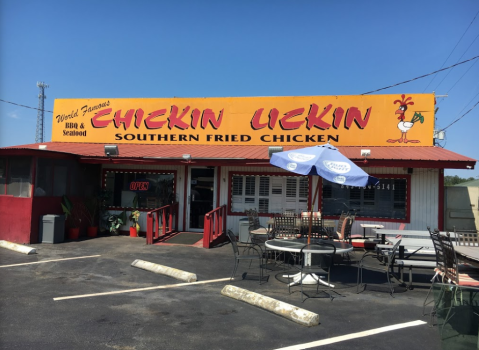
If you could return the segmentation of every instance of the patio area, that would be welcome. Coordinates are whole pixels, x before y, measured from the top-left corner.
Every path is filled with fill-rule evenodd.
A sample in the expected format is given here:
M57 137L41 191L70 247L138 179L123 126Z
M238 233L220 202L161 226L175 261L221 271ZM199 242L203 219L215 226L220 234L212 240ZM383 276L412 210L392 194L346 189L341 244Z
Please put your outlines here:
M429 317L422 314L423 303L430 285L431 270L415 270L413 291L406 289L394 281L394 297L390 296L384 274L368 271L365 277L370 282L362 293L356 294L357 268L356 263L364 251L358 250L350 251L350 262L338 257L330 278L335 287L333 300L322 295L301 302L300 287L293 287L289 294L285 270L267 270L268 282L259 284L257 279L258 269L245 262L240 265L234 281L229 280L233 267L233 252L230 242L211 249L177 245L147 246L143 238L106 236L57 244L35 244L38 254L27 256L3 249L0 252L0 266L17 265L0 268L2 298L0 302L0 336L2 348L73 349L107 349L114 348L137 349L165 348L174 349L295 349L316 348L329 343L328 349L341 349L353 346L359 349L383 348L396 349L451 349L450 344L471 344L470 336L477 340L477 326L475 334L449 333L442 343L438 329L427 324ZM319 314L319 326L305 327L263 309L220 295L225 285L233 285ZM171 277L133 268L131 264L136 258L194 273L202 284L185 285ZM99 257L63 261L58 259L95 255ZM76 299L53 300L65 296L82 296ZM419 321L413 326L404 326Z

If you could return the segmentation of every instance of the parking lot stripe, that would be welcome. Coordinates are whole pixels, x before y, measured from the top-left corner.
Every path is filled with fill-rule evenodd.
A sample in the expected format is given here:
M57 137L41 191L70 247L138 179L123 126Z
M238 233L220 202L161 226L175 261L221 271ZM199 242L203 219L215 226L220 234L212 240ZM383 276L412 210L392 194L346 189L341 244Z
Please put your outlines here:
M305 349L327 345L348 340L360 338L382 333L396 330L409 327L417 326L421 325L426 324L426 322L419 320L414 321L383 327L369 330L340 336L307 343L280 348L275 350L298 350Z
M185 283L174 284L159 286L141 288L125 290L116 291L99 293L78 295L62 297L53 298L54 301L58 301L70 299L84 298L91 297L109 295L128 293L142 291L154 290L172 288L180 287L185 286L191 286L201 284L203 284L226 281L231 279L229 277L225 278L210 280L201 281Z
M8 267L21 266L34 264L38 264L50 262L54 262L61 261L79 259L89 258L98 257L102 255L93 255L91 256L84 256L80 257L66 258L50 260L46 260L34 262L24 263L17 264L5 265L0 266L0 268Z

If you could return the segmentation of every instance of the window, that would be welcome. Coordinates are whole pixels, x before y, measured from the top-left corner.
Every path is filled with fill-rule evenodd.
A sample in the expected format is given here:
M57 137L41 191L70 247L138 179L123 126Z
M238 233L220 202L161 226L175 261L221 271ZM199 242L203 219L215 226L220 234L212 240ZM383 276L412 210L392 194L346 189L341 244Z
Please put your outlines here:
M9 157L9 158L0 158L0 184L2 185L0 189L0 194L4 194L11 195L15 197L31 197L31 157ZM5 183L6 185L6 194L5 191Z
M323 194L322 211L325 215L338 216L344 211L356 212L357 217L389 219L407 219L407 213L408 199L407 192L408 178L400 177L402 178L380 178L380 182L378 186L356 187L346 186L333 183L323 179Z
M131 208L137 199L137 207L141 209L150 209L157 208L176 202L174 183L175 173L154 173L117 171L112 170L105 172L104 183L105 189L111 194L109 198L108 205L112 207Z
M280 213L286 210L292 210L299 212L303 210L307 210L307 201L309 184L308 177L300 176L277 176L253 175L231 174L231 195L230 204L231 212L243 213L245 210L253 208L257 209L259 213Z
M78 165L75 161L66 159L57 159L39 158L37 162L35 189L34 196L53 196L74 195L78 195L78 188L82 187L82 195L85 195L85 190L84 186L80 186L77 182ZM80 173L84 174L84 170Z

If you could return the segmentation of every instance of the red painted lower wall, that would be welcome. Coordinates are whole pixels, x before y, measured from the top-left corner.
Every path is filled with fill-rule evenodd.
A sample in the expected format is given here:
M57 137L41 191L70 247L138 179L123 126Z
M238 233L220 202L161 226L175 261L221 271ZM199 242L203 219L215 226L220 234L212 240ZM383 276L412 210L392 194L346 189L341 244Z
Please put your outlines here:
M25 198L9 196L0 196L0 240L5 240L16 243L25 244L30 244L39 243L39 231L41 223L40 221L43 215L54 214L59 215L63 215L61 204L62 197L41 197ZM84 230L86 222L80 227ZM71 200L79 200L76 197Z
M16 243L24 244L35 243L31 241L31 224L32 202L32 198L27 198L8 196L0 196L0 239Z

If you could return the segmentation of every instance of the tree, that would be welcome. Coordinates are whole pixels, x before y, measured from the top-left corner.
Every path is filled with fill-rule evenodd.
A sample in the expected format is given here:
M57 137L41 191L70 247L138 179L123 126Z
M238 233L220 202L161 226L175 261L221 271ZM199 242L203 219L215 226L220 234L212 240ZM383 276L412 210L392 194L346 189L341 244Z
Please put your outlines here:
M444 186L453 186L461 183L475 180L475 178L474 177L464 178L460 178L460 177L456 175L454 176L445 176L444 179Z

